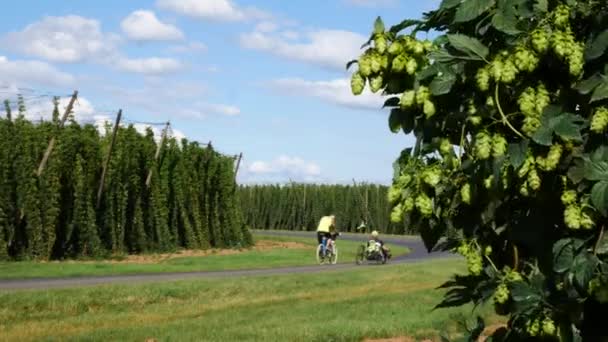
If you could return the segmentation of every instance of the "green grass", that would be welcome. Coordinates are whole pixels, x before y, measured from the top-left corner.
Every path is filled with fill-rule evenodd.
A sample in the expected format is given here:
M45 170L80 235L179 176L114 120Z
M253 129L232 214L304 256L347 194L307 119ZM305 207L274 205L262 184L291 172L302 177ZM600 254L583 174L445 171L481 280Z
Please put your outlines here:
M435 336L445 329L454 330L458 320L471 317L471 306L430 311L443 294L434 287L447 279L451 273L465 270L461 260L441 260L417 264L359 268L355 270L313 274L261 276L135 285L112 285L87 288L40 291L22 291L0 294L0 340L21 341L143 341L150 337L160 341L359 341L367 337L411 336L418 338ZM482 309L482 316L488 316L488 310Z
M259 269L292 266L312 265L316 263L315 256L316 240L310 238L266 236L261 235L255 235L256 239L299 242L311 247L307 249L295 249L279 248L262 251L248 250L238 254L226 255L214 255L191 257L180 257L154 263L145 264L129 263L113 263L105 261L85 262L72 261L68 262L0 262L0 279L32 278L43 277L66 277L85 276L118 275L144 273L232 270L254 268ZM338 263L353 263L358 242L338 240L337 244L339 252ZM403 254L408 252L407 248L392 246L393 255Z

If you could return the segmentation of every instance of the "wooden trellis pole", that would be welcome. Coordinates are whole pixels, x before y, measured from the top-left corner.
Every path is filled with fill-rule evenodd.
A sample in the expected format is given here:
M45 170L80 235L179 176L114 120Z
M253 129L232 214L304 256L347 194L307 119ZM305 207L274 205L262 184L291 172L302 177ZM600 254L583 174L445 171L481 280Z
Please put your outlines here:
M36 173L38 177L41 175L45 168L51 153L53 149L56 142L56 136L53 136L50 141L44 154L41 162ZM60 122L58 128L62 129L68 116L71 112L73 108L74 103L77 99L78 91L74 91L69 103Z
M111 141L105 161L103 166L102 173L98 190L97 195L97 201L96 206L98 210L101 203L101 199L104 186L105 179L106 173L108 168L116 138L122 114L122 109L120 109L117 114L114 127L113 129Z

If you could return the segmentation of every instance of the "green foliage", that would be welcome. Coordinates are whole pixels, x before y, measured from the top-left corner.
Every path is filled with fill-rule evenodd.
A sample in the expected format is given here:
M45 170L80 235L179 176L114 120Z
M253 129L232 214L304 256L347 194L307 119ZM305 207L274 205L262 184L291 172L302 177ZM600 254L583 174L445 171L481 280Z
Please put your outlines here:
M132 126L119 128L117 138L107 171L103 194L98 209L96 195L101 175L103 161L109 150L110 135L101 136L93 125L82 126L72 121L60 131L57 126L59 118L56 99L52 121L35 123L25 120L26 108L20 98L18 117L13 119L8 101L5 106L6 116L0 119L0 259L59 259L77 257L97 257L109 254L136 253L147 251L169 251L181 248L200 248L250 246L253 242L249 232L242 222L240 210L236 205L233 158L184 140L180 147L174 139L164 140L159 160L153 160L157 146L151 129L142 135ZM52 135L57 137L55 148L43 173L38 177L35 172ZM149 170L153 169L151 185L147 187L145 182ZM219 238L216 242L209 233L211 229Z
M368 81L372 90L395 96L384 104L390 109L389 127L395 134L400 130L416 137L416 146L405 150L396 163L394 182L391 192L392 219L418 228L428 249L452 250L466 256L470 274L456 277L442 287L450 289L440 307L457 306L468 302L481 303L493 298L497 313L509 316L508 327L497 332L493 340L553 339L594 341L606 339L608 334L600 319L608 314L608 273L605 232L608 221L608 53L608 5L605 1L539 0L444 0L438 9L426 13L421 21L408 20L385 31L374 30L375 42L383 35L385 42L368 48L357 61L359 68L353 75L358 86L352 90L355 95L360 94ZM416 40L416 33L432 31L440 34L433 42ZM407 70L401 67L404 59L416 59L416 66ZM400 33L407 26L414 26L410 34ZM481 331L475 328L470 337L475 340ZM373 83L382 74L382 84Z
M256 229L315 230L321 217L332 213L336 215L338 229L342 231L356 231L362 222L366 222L367 231L374 229L384 233L415 233L402 223L392 223L389 219L391 208L389 201L389 190L386 186L370 184L344 185L323 185L291 183L287 185L243 185L238 188L238 197L246 225Z

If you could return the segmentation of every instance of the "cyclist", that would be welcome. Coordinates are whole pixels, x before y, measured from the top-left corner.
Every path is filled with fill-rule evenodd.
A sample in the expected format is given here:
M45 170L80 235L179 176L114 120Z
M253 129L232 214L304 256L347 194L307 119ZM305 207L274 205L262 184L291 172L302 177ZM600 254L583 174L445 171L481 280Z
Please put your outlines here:
M323 245L323 255L327 254L326 253L327 243L330 238L332 241L336 239L339 234L336 230L335 224L336 222L335 215L328 215L330 216L325 216L321 218L317 229L317 235L318 243Z
M390 258L390 253L387 247L385 246L384 241L379 238L379 234L378 232L374 230L371 234L371 241L373 240L377 244L380 246L380 251L384 259ZM368 241L368 245L369 247L369 243Z

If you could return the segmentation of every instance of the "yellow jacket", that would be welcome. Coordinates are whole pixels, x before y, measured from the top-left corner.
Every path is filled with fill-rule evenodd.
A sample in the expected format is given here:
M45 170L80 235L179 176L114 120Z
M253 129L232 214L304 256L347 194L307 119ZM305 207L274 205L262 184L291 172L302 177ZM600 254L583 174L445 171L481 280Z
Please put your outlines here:
M324 232L329 233L331 229L332 231L334 228L334 223L331 216L326 216L322 217L319 223L317 230L317 232Z

